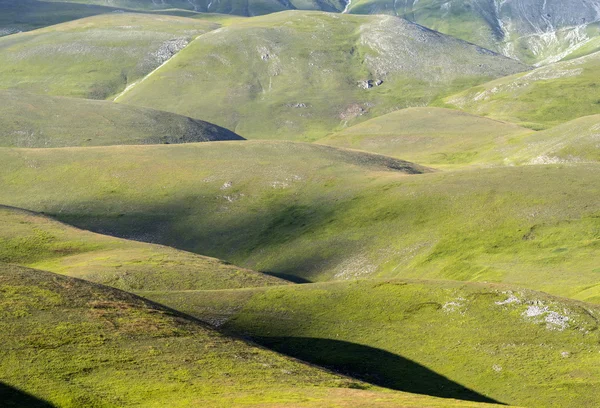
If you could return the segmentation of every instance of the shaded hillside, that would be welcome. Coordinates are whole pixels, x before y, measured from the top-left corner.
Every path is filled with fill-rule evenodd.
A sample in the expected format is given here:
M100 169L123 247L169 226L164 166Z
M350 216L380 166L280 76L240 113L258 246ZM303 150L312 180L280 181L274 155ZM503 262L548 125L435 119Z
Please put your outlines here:
M287 284L288 282L252 271L236 267L218 260L189 253L162 246L124 240L96 234L71 227L37 214L0 206L0 262L25 265L103 284L125 290L173 290L218 289Z
M154 293L146 295L207 321L219 324L224 331L250 336L258 342L279 351L313 363L334 368L374 383L401 390L411 389L435 395L454 392L451 386L442 386L437 379L421 371L421 367L427 367L447 378L502 402L522 406L551 407L570 407L593 406L599 397L600 355L598 325L600 307L549 296L543 293L496 285L392 280L313 284L276 288L219 292Z
M45 96L8 90L0 90L0 98L3 102L0 106L0 147L53 147L140 144L181 143L232 140L243 140L240 136L224 128L202 121L151 109L134 107L103 101L93 101L70 98Z
M423 106L438 97L486 80L525 70L526 66L489 51L391 16L355 16L305 12L286 12L245 20L200 37L146 80L116 99L120 102L156 108L206 120L233 130L248 138L313 140L337 128L408 106Z
M397 159L315 145L284 142L245 141L178 145L51 149L0 149L0 202L51 214L63 221L98 232L169 245L226 260L248 268L298 280L317 281L363 277L401 277L504 282L582 299L597 298L600 288L597 281L600 201L600 167L596 164L545 165L424 173L427 169Z
M398 393L369 391L367 385L306 365L244 342L227 337L193 320L128 293L45 272L0 264L0 342L3 346L0 362L0 392L18 406L34 401L45 401L58 407L102 406L107 407L143 406L148 407L188 407L195 404L216 407L276 405L295 407L298 400L305 401L305 406L368 407L375 398L381 407L415 407L426 405L436 407L478 405Z

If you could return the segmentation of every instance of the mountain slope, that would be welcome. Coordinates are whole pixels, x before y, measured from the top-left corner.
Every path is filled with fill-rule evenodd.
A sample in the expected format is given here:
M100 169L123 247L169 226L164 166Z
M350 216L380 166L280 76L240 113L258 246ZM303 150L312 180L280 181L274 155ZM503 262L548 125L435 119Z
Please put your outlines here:
M543 163L591 162L600 162L600 115L592 115L576 119L550 129L532 134L524 139L519 143L520 149L512 155L510 161L514 163L538 164Z
M482 164L503 163L503 153L521 136L531 133L530 130L508 123L471 115L460 111L436 108L408 108L375 118L351 127L318 141L318 143L345 148L352 148L395 157L401 157L408 160L432 166L461 166L471 164Z
M600 108L597 89L600 83L600 51L587 56L542 67L527 73L505 77L470 89L445 99L448 104L476 114L520 124L535 128L546 128L588 115L600 114Z
M303 406L370 407L374 399L380 407L417 406L477 406L477 404L423 397L402 393L381 392L348 388L370 388L364 384L306 365L244 342L227 337L178 313L128 293L45 272L0 264L0 342L2 346L0 365L0 392L9 387L23 391L58 407L100 406L105 407L143 406L148 407L185 407L203 405L214 407L251 406L298 406L299 400ZM2 403L23 407L23 398L13 392Z
M287 12L244 20L200 37L146 80L118 97L118 102L156 108L206 120L233 130L248 138L313 140L343 125L350 124L408 106L423 106L441 95L493 78L525 70L526 66L486 50L426 29L398 18L387 16L357 16L304 12Z
M599 164L545 165L422 173L428 169L390 158L328 147L300 143L246 141L159 146L137 146L53 149L0 149L0 202L47 213L73 225L103 233L164 244L223 259L248 268L299 281L345 280L360 277L400 277L503 282L581 299L597 299L600 289L597 281L600 201Z
M150 109L133 107L102 101L96 101L40 95L9 90L0 90L0 99L4 102L0 107L0 147L54 147L132 144L181 143L227 140L242 140L242 138L229 130L201 121L173 114Z
M103 99L123 91L126 86L145 76L168 59L195 37L217 27L214 23L186 18L145 14L112 13L69 22L50 27L0 38L0 89L13 88L43 94L83 97L93 99Z
M466 40L528 63L548 63L558 61L564 56L584 46L599 34L600 6L596 1L580 0L509 0L505 1L489 0L399 0L395 1L371 0L353 0L349 8L350 13L369 14L387 13L403 17L438 31Z
M227 264L215 259L179 251L166 247L119 239L77 229L60 223L40 215L12 208L0 207L0 262L19 264L84 279L129 291L144 290L166 290L219 289L288 284L286 281Z
M419 366L426 366L450 379L504 403L540 407L570 407L593 406L599 398L600 356L598 325L600 307L530 291L497 285L407 281L369 281L365 280L234 291L146 294L153 298L220 326L225 331L250 336L257 341L274 349L311 362L341 370L381 385L401 390L409 386L427 393L444 391L434 379L419 371Z

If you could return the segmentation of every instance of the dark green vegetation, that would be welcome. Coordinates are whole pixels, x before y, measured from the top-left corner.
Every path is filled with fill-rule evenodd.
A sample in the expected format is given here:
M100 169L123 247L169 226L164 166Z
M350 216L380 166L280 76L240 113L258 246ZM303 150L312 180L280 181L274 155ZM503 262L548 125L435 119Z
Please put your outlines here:
M258 342L276 350L322 366L330 367L390 388L441 396L460 395L458 389L440 384L440 378L423 371L423 367L499 401L526 406L593 406L599 397L600 359L598 323L600 307L501 285L408 281L384 281L370 280L216 292L150 293L145 295L219 326L226 332L248 335Z
M0 340L3 346L0 352L0 394L8 395L13 406L45 406L40 399L62 407L111 407L134 406L157 407L184 407L203 405L214 407L245 406L301 406L359 407L438 406L472 406L476 405L399 393L379 392L365 384L312 367L238 340L224 336L192 319L128 293L45 272L0 264ZM36 396L35 400L23 393L19 389Z
M303 12L286 12L262 17L248 19L204 35L192 43L152 75L117 98L117 102L145 106L200 118L233 130L246 138L314 140L335 129L408 106L422 106L439 97L490 79L525 70L526 66L489 51L390 16L356 16Z
M115 96L129 85L142 78L170 58L178 51L199 35L216 28L218 24L200 20L172 16L122 13L111 13L65 23L57 26L7 36L0 38L0 88L10 88L30 91L43 94L83 97L91 99L104 99Z
M598 299L598 252L600 219L600 167L596 164L544 165L416 174L427 169L390 158L314 145L284 142L250 142L245 141L178 145L30 150L26 149L0 149L0 202L43 212L80 227L133 239L159 243L226 260L248 268L298 280L318 281L362 277L402 277L503 282L581 299Z
M137 144L181 143L228 140L241 140L242 138L229 130L202 121L151 109L134 107L108 102L39 95L17 91L0 91L0 147L50 147Z

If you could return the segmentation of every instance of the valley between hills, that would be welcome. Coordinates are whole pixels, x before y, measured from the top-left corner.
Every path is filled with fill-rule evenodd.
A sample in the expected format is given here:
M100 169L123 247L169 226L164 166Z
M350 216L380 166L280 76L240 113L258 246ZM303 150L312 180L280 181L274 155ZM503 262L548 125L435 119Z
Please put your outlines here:
M30 408L131 407L382 407L595 407L600 399L600 0L517 0L0 0L0 407Z

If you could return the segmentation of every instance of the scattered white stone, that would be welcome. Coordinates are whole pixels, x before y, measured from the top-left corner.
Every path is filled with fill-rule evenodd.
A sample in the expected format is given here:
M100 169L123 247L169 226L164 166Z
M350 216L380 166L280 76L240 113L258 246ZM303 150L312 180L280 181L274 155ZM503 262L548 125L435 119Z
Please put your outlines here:
M562 353L561 351L561 356L564 358L569 358L570 356L570 352L564 351Z
M537 319L533 319L541 322L545 322L547 329L552 330L557 330L562 331L568 328L568 323L570 319L565 313L564 315L552 310L547 306L543 305L540 301L539 303L529 306L528 306L527 310L522 315L529 318L539 318Z
M492 369L496 372L501 372L503 368L499 365L496 364L492 366Z
M514 293L508 292L509 296L506 300L502 301L498 301L494 303L497 305L501 305L516 304L520 304L521 302L522 301L513 294Z
M220 189L223 190L227 189L232 187L232 183L233 182L229 181L227 182L226 182L222 185Z

